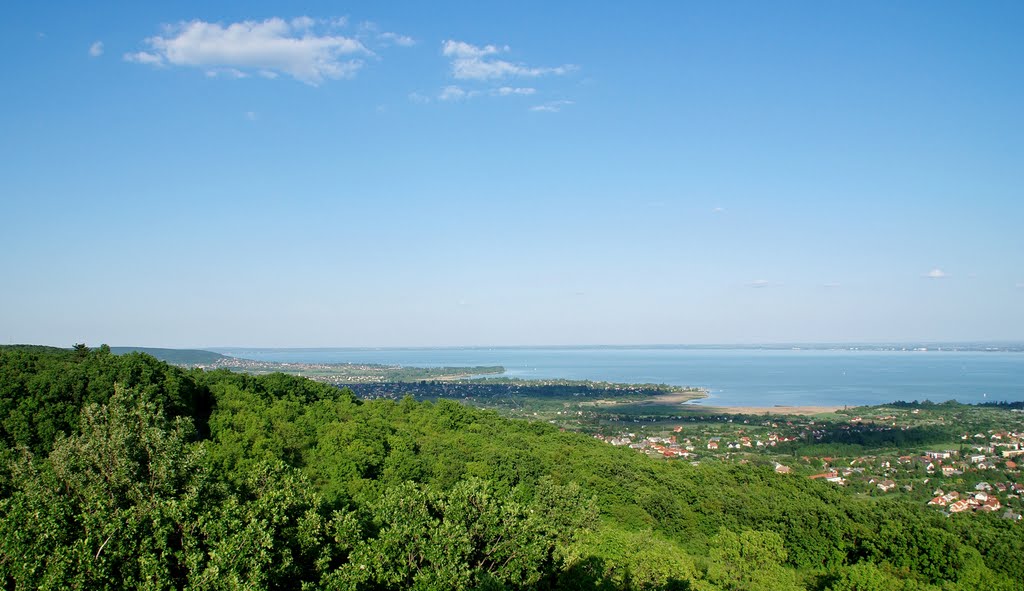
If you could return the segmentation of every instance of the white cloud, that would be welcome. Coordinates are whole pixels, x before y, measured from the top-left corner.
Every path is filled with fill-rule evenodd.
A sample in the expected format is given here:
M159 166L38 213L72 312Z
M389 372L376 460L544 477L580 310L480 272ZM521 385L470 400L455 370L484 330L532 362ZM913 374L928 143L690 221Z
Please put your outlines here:
M386 45L395 45L401 47L410 47L416 44L416 40L411 37L392 32L383 32L378 35L378 40Z
M574 104L574 102L569 100L560 100L556 101L552 101L541 105L537 105L530 107L529 111L540 112L559 112L564 107Z
M442 54L451 59L451 69L453 77L457 79L486 80L514 77L536 77L546 75L563 75L575 70L577 66L565 65L553 67L532 67L494 58L493 56L511 50L508 46L499 47L494 45L477 46L461 41L447 40L442 43Z
M394 46L405 47L410 47L416 44L416 40L411 37L397 33L388 31L382 32L377 24L371 21L364 21L358 24L356 37L359 39L376 44L382 47Z
M769 281L764 279L758 279L748 283L748 286L754 288L764 288L773 284Z
M715 207L711 210L713 214L714 213L723 213L725 212L725 208L721 207Z
M197 20L166 27L164 35L145 39L148 50L124 55L127 61L146 64L196 67L208 72L236 71L244 73L254 71L266 77L267 73L288 75L307 84L318 85L326 79L337 79L352 76L364 63L356 57L372 54L360 41L347 37L329 34L317 34L316 29L321 22L307 17L299 17L288 21L278 18L272 18L262 21L246 21L224 25Z
M90 45L89 50L89 55L92 57L98 57L102 55L104 51L104 45L102 41L97 41Z
M935 268L928 272L925 276L930 279L942 279L950 276L939 268Z
M527 87L502 87L486 90L468 89L458 85L448 85L441 89L434 98L440 101L452 102L463 101L485 95L492 96L527 96L536 93L536 89ZM413 92L408 95L411 101L423 104L431 102L432 98L419 92Z
M137 52L135 53L129 53L124 55L124 59L130 62L158 66L163 66L163 59L158 55L146 52Z
M1016 288L1019 289L1024 289L1024 282L1020 282L1016 283Z
M222 77L236 79L240 79L250 77L246 73L234 68L222 68L220 69L207 70L205 73L206 76L211 78Z
M507 45L502 48L492 45L487 45L483 47L479 47L465 42L451 40L447 40L442 43L442 52L444 56L463 58L481 58L488 55L496 54L501 52L511 50Z
M491 93L498 96L506 96L519 95L524 96L536 94L536 89L531 87L514 87L504 86L492 90Z
M479 95L479 91L468 91L458 86L450 85L442 89L437 98L443 101L458 101L472 98Z
M841 284L837 282L831 282L823 284L823 287L832 289L841 287Z
M252 111L247 111L245 114L245 118L250 121L254 121L258 118L258 114L256 112Z

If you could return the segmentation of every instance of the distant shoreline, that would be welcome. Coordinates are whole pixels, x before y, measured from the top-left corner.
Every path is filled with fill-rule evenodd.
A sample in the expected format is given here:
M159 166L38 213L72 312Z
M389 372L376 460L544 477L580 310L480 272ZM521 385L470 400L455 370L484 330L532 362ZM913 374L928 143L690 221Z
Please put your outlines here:
M695 347L622 347L463 349L289 349L232 351L238 358L221 360L220 366L241 365L245 370L268 371L280 370L338 383L477 378L488 374L496 379L554 382L558 383L587 382L629 385L656 384L682 389L701 388L702 394L651 400L649 406L660 404L668 406L690 401L693 409L703 413L709 408L753 408L762 413L779 413L779 408L834 407L882 404L895 400L943 402L948 399L968 403L1024 401L1024 365L1021 351L991 352L996 342L985 343L985 351L953 351L928 348L927 352L916 351L866 350L858 346L842 350L812 350L777 346L727 351L724 346L708 347L702 351ZM979 343L958 343L957 347L970 347ZM491 371L473 371L470 367L486 367ZM997 343L1006 349L1010 343Z

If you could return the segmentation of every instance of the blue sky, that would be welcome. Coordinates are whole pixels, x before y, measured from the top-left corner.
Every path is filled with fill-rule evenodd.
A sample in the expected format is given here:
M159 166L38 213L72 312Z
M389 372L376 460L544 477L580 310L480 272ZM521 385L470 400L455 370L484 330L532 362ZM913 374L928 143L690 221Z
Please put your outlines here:
M1018 2L455 3L209 2L15 3L0 24L0 339L6 342L172 346L413 346L939 340L1024 340L1024 5Z

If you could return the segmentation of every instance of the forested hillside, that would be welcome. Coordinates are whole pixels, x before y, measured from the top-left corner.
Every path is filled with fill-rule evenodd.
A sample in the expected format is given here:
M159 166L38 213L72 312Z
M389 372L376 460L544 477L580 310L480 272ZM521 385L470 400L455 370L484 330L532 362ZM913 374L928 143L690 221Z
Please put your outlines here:
M774 473L768 466L663 462L544 424L511 420L453 402L359 401L350 391L282 374L260 376L178 369L141 353L113 356L107 348L63 350L0 347L0 580L5 588L154 589L466 589L925 590L1024 589L1022 525L984 514L953 520L898 500L857 497L817 481Z

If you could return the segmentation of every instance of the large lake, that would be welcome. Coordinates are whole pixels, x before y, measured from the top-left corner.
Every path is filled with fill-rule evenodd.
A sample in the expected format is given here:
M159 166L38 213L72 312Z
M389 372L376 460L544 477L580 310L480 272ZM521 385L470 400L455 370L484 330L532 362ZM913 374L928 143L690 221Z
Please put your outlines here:
M506 368L509 377L582 379L631 383L656 383L704 387L711 394L700 403L724 406L821 405L857 405L878 404L899 400L956 400L967 403L1024 400L1024 352L795 350L605 347L507 348L265 349L215 349L227 355L265 361L323 363L367 363L425 367L499 365Z

